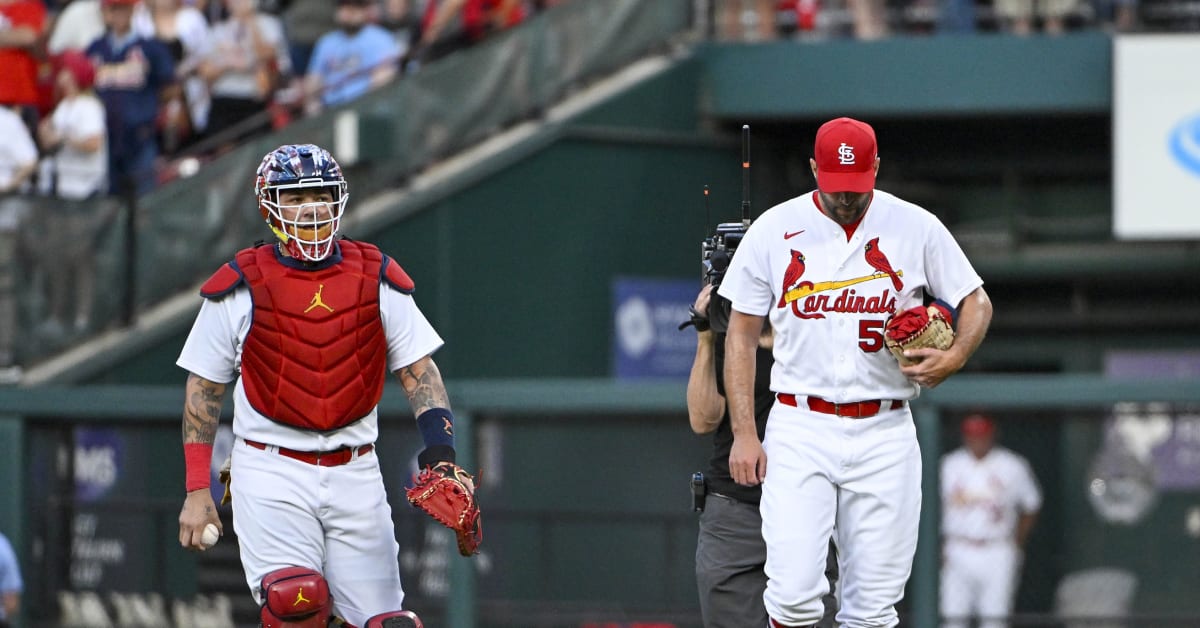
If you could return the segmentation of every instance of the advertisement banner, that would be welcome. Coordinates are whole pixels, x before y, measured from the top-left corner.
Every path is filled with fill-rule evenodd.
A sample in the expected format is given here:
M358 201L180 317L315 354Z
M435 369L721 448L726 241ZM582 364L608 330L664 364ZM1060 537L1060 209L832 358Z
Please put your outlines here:
M1200 59L1200 35L1121 35L1114 38L1113 165L1114 187L1114 236L1118 239L1179 239L1200 238L1200 216L1196 199L1200 198L1200 81L1195 80L1194 64Z
M695 356L696 332L693 328L677 329L681 323L690 319L689 307L693 304L700 288L698 280L672 279L616 278L613 285L614 325L613 348L615 376L619 378L687 378Z

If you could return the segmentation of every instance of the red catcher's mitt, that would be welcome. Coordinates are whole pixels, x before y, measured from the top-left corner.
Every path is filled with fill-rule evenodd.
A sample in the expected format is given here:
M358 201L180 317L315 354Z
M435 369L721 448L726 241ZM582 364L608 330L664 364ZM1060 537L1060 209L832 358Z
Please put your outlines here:
M455 531L460 555L470 556L476 553L482 540L480 513L474 494L474 478L460 467L452 462L442 461L431 467L427 467L417 476L414 486L407 490L407 498L412 505L421 509L443 525Z
M927 348L935 348L941 350L949 349L954 341L955 335L952 325L952 315L947 308L938 304L926 306L918 306L897 313L888 319L885 329L886 345L902 366L908 366L918 362L904 356L904 350Z

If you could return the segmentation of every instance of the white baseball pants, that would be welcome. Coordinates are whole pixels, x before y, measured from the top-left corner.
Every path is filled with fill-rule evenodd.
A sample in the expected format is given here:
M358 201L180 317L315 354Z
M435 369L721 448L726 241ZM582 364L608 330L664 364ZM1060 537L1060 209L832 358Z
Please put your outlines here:
M401 609L404 596L400 582L397 557L399 549L375 450L340 466L321 467L279 455L273 446L261 451L237 439L232 458L234 528L239 538L241 559L248 585L258 604L262 602L258 589L265 574L291 565L319 570L328 582L336 614L351 624L363 626L372 615Z
M767 551L766 572L769 580L763 598L770 617L783 624L804 626L818 622L825 610L821 600L829 586L824 574L829 535L836 534L841 574L837 620L842 628L890 628L900 623L894 605L902 598L916 549L921 505L921 457L914 424L907 406L865 418L846 418L776 403L768 420L764 445L768 461L760 508Z

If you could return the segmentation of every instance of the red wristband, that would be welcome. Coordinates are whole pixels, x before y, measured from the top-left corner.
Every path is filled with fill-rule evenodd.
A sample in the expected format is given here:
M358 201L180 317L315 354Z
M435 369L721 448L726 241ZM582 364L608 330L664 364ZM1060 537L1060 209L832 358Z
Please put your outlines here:
M185 443L184 447L186 476L185 481L186 491L190 492L210 487L211 481L211 465L213 445L201 443Z

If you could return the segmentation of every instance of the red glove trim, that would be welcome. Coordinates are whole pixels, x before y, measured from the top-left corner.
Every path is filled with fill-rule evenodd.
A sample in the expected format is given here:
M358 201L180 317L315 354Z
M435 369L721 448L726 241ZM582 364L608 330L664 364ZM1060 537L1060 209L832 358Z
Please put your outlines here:
M184 443L185 463L185 486L187 492L208 488L211 482L211 464L213 448L213 444L195 443Z

